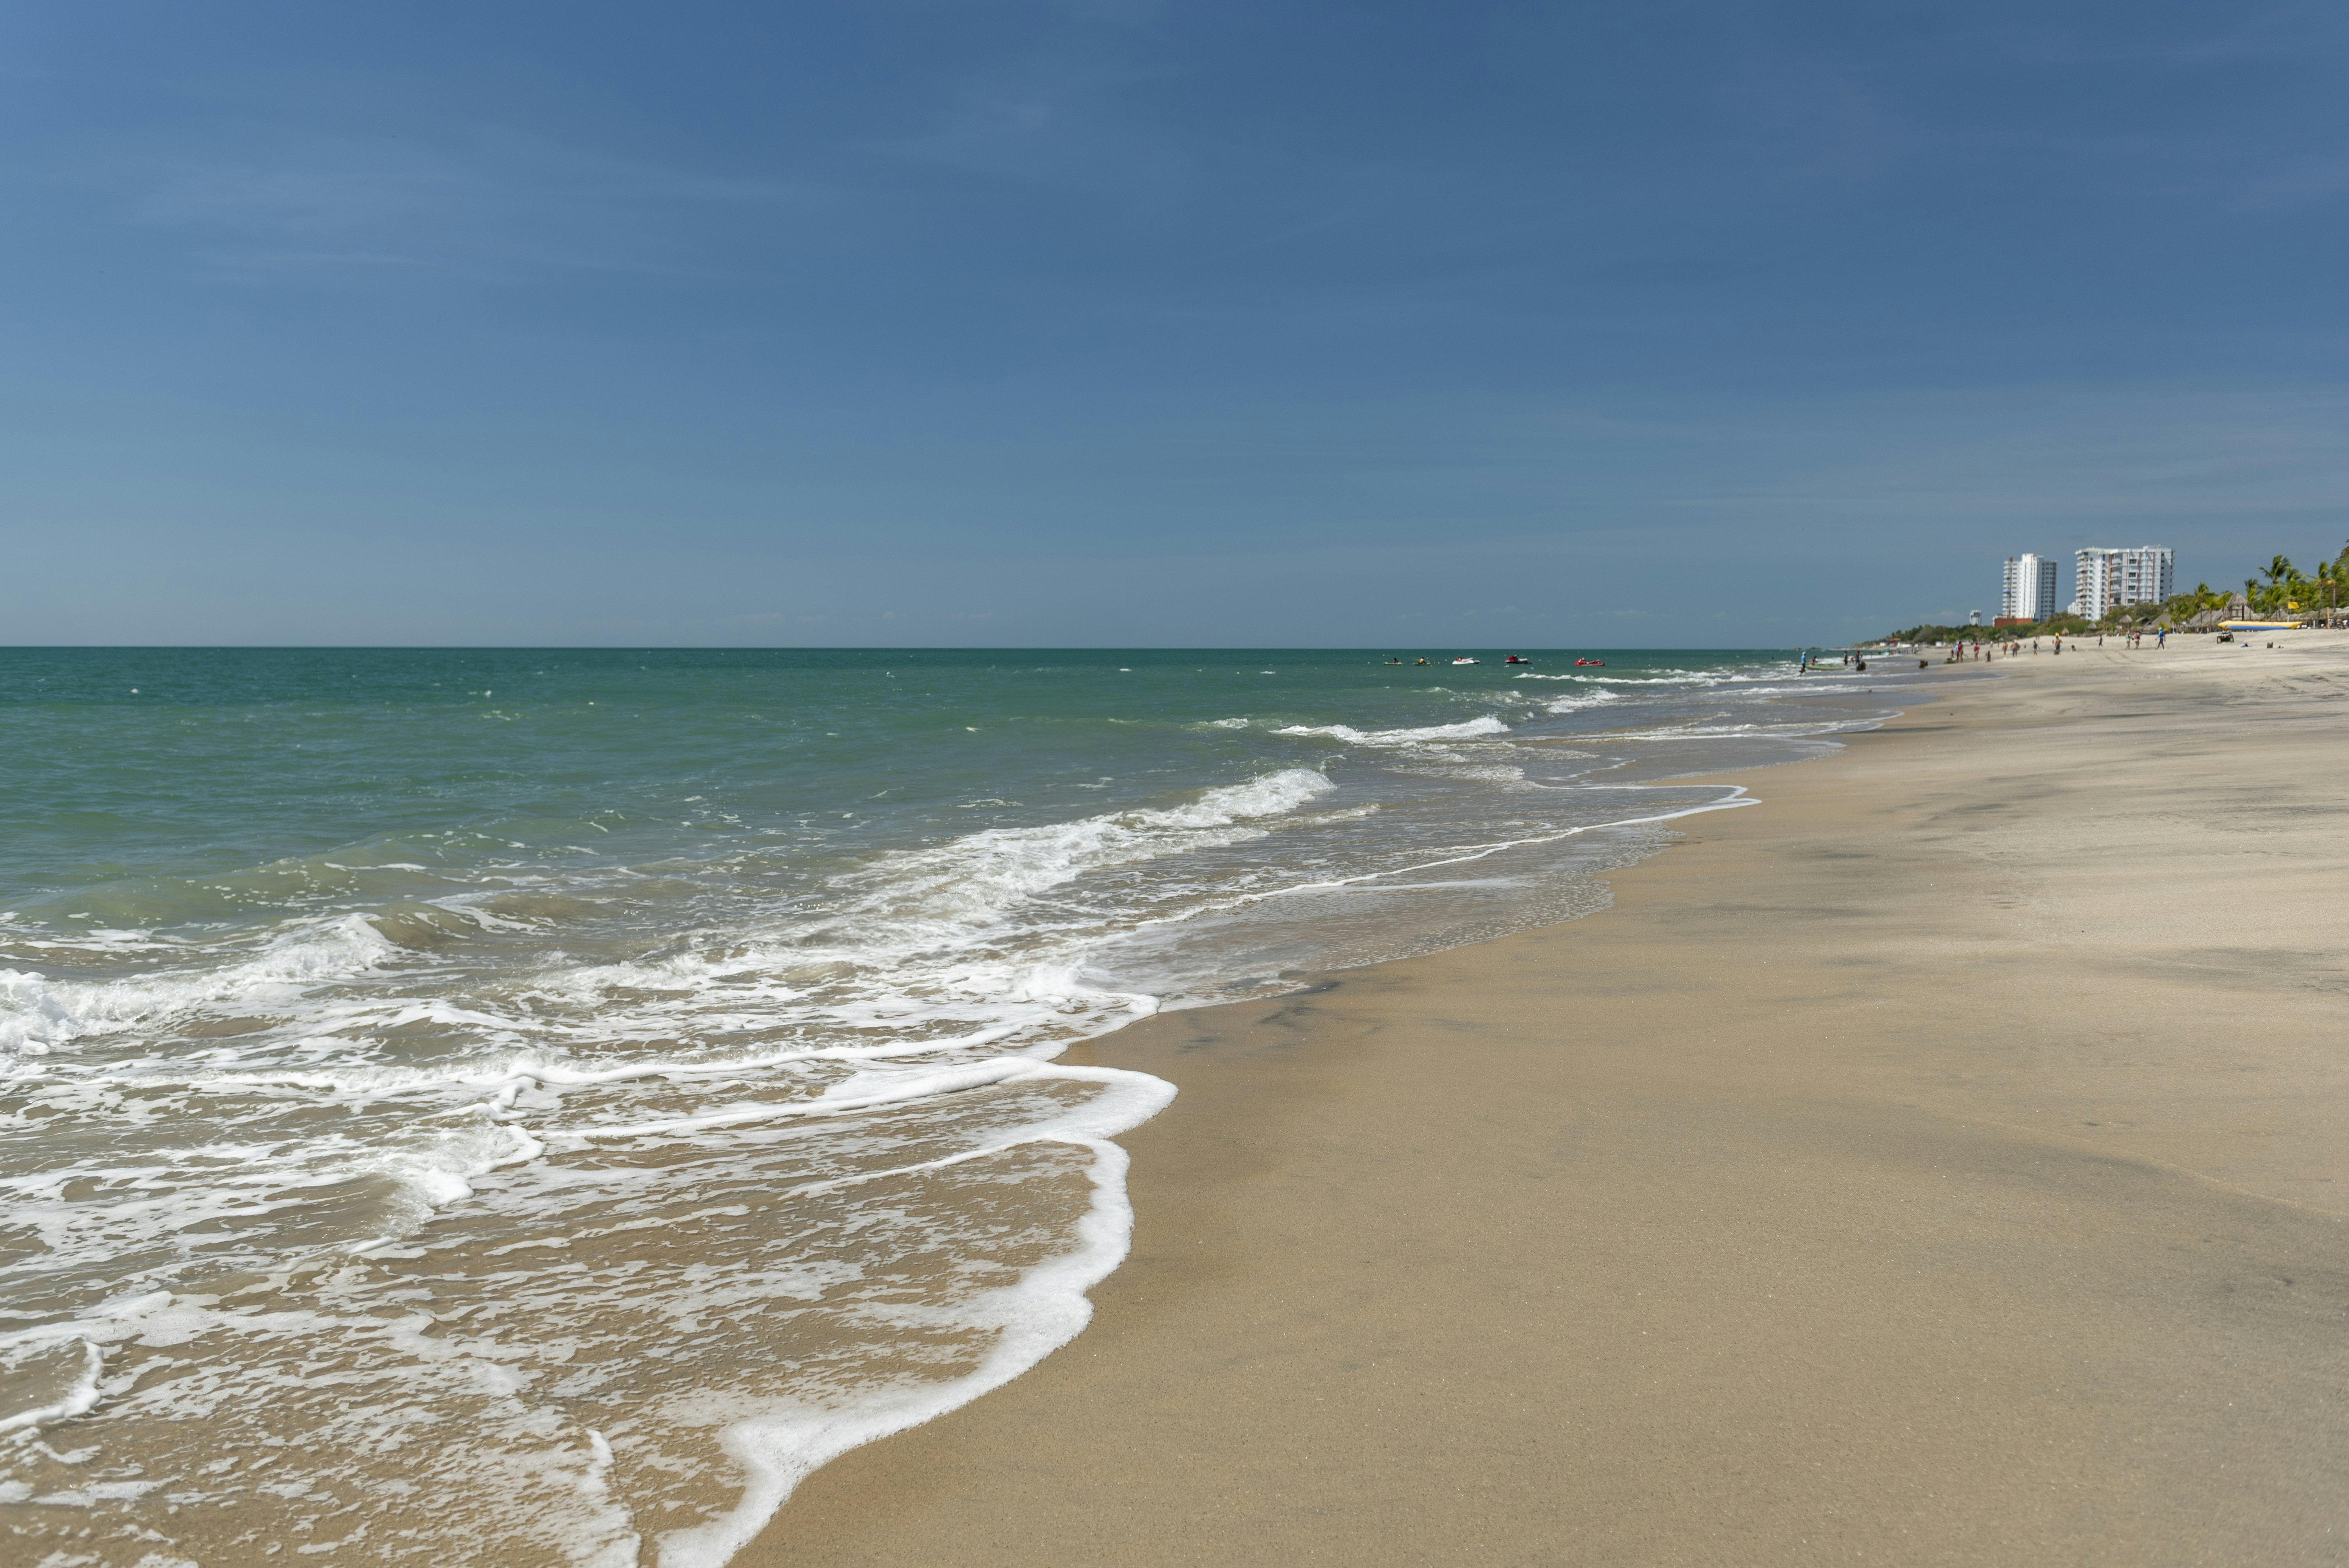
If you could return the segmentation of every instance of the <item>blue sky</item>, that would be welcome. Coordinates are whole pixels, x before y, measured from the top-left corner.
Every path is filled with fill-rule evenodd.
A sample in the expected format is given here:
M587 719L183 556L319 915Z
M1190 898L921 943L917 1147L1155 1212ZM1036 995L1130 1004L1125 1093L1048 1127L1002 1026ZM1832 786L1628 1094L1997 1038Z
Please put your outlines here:
M0 642L1787 645L1995 607L1999 559L2093 543L2170 543L2185 581L2234 582L2278 550L2311 564L2349 539L2344 224L2349 211L2349 13L2322 5L2028 4L229 4L18 5L0 19Z

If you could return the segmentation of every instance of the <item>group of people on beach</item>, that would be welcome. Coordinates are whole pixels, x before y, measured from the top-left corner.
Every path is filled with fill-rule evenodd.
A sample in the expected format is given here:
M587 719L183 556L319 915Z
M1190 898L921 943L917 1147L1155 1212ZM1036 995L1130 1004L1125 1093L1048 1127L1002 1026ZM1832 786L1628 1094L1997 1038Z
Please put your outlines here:
M1978 639L1970 644L1962 640L1953 645L1949 662L1984 658L1983 645ZM2007 656L2017 656L2023 651L2021 640L2002 639L1992 645L1990 657L2002 653ZM2132 649L2141 648L2146 633L2142 630L2133 630L2126 634L2126 646ZM2056 634L2048 639L2050 655L2059 655L2064 651L2063 636ZM2166 647L2167 627L2158 627L2153 632L2158 648ZM2041 639L2033 637L2030 644L2030 652L2034 655L2042 653ZM2095 646L2104 646L2105 635L2098 634Z
M1989 655L1985 655L1982 644L1977 639L1969 644L1962 639L1951 645L1951 651L1946 662L1961 662L1970 658L1977 660L1999 655L2016 656L2023 651L2021 642L2011 639L2002 639L1992 643ZM2063 638L2059 635L2053 638L2053 654L2059 655L2063 652ZM2031 652L2035 655L2042 651L2039 639L2033 638L2031 644Z
M1951 645L1945 664L2020 655L2024 651L2022 641L2011 638L1994 639L1986 655L1983 644L1978 639L1960 639ZM2042 638L2031 638L2029 651L2035 655L2044 651L2057 656L2064 651L2064 636L2055 634L2047 639L2048 646L2043 650ZM1841 658L1842 668L1864 671L1868 668L1864 657L1853 652L1846 652ZM1823 661L1806 652L1797 668L1804 673L1826 667ZM2147 633L2140 629L2126 633L2126 646L2132 649L2141 648ZM2168 627L2156 627L2152 633L2158 648L2166 647ZM2098 634L2095 645L2101 649L2106 637ZM1927 661L1920 660L1920 669L1927 667Z

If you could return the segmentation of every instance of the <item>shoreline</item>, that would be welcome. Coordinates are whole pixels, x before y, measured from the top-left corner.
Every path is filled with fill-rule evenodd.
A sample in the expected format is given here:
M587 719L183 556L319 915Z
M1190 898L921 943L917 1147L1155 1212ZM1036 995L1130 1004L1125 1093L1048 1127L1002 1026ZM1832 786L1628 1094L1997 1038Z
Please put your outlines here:
M1761 807L1690 817L1669 850L1610 876L1614 907L1563 924L1334 975L1283 997L1157 1016L1071 1052L1070 1063L1139 1068L1178 1084L1175 1104L1123 1139L1140 1225L1086 1332L1015 1382L934 1422L846 1454L810 1477L737 1563L1226 1562L2334 1562L2349 1551L2347 1389L2349 1071L2330 1061L2349 900L2349 830L2329 799L2327 703L2349 694L2349 638L2299 633L2285 649L2178 648L1957 666L1929 687L1939 698L1807 767L1715 777L1754 785Z

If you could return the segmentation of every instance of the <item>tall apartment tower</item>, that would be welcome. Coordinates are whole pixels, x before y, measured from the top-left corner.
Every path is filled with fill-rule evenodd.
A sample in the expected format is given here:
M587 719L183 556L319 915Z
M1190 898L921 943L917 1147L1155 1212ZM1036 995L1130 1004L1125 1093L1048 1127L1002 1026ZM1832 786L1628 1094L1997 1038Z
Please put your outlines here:
M2025 553L2005 559L2000 620L2036 622L2054 613L2056 608L2057 562L2054 558Z
M2077 613L2094 621L2116 608L2135 603L2158 603L2174 593L2174 552L2170 548L2147 546L2125 549L2088 548L2075 552L2075 602Z
M2174 594L2174 552L2171 548L2145 546L2120 551L2120 603L2158 603Z

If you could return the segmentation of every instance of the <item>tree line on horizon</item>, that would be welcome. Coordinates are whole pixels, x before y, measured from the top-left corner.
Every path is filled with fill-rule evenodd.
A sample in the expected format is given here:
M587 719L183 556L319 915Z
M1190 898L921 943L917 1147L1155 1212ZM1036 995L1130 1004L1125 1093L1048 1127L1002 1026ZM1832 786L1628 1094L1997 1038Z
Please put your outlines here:
M2002 639L2109 634L2165 625L2182 626L2208 612L2225 610L2239 592L2253 617L2274 618L2294 614L2331 614L2349 608L2349 544L2333 561L2319 562L2313 573L2304 573L2285 555L2277 554L2255 575L2245 578L2241 589L2215 589L2206 583L2162 601L2116 606L2099 620L2061 612L2036 623L1996 627L1993 634ZM1923 624L1888 634L1883 640L1913 643L1947 641L1994 632L1991 626Z

